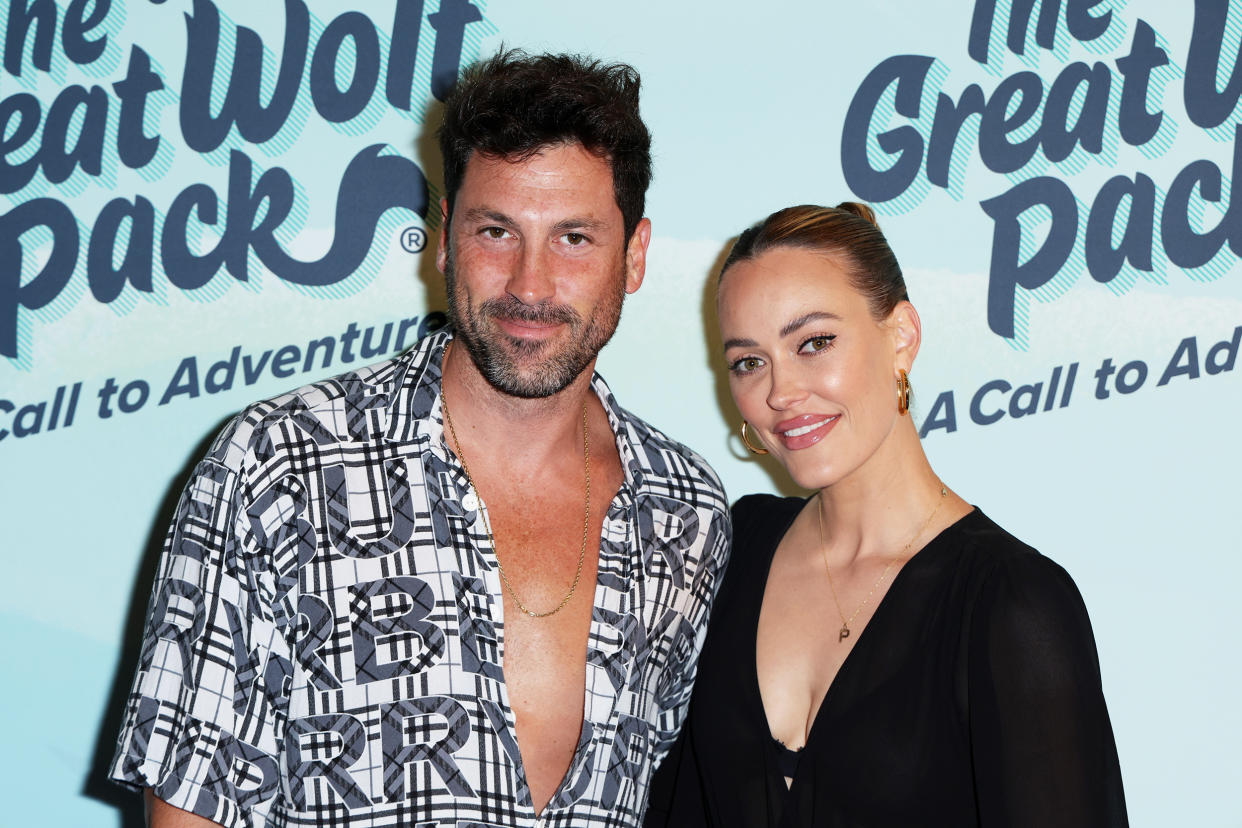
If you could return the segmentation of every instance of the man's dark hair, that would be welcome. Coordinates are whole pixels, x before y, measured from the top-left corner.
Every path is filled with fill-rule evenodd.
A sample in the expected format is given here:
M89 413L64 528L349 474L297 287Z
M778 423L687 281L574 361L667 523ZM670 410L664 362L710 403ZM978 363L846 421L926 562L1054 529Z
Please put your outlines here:
M615 201L622 212L627 241L644 214L645 194L651 179L650 135L639 114L640 75L627 64L606 64L578 55L530 55L521 50L505 50L467 69L446 98L444 120L438 134L444 165L444 180L450 217L471 153L522 162L547 147L577 141L587 150L611 163Z

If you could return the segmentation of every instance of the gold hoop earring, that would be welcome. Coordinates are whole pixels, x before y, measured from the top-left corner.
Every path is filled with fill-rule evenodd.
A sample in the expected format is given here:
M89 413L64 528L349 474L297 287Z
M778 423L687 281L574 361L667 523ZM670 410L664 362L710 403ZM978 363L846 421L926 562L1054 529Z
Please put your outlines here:
M748 435L749 426L747 421L743 420L741 427L741 438L748 450L752 453L758 455L765 455L770 452L765 448L756 448L751 442Z
M900 416L904 416L908 413L912 390L907 371L903 369L899 369L896 380L897 394L897 409Z

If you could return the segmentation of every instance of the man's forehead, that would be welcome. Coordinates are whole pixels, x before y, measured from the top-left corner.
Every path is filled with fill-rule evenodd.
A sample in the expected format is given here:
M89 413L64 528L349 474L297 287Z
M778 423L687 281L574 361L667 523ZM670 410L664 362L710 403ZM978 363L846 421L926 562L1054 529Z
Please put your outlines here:
M488 161L518 165L524 164L537 157L542 157L561 149L575 149L611 166L611 157L608 152L589 148L577 139L570 138L561 140L547 142L522 151L507 153L491 152L481 149L473 149L467 157L465 169L468 170L471 163L477 159Z
M608 161L575 141L544 146L531 153L501 156L478 152L469 159L454 205L455 213L461 207L471 211L481 206L505 213L540 213L546 216L561 209L580 215L594 214L601 219L622 219L616 199L612 168Z

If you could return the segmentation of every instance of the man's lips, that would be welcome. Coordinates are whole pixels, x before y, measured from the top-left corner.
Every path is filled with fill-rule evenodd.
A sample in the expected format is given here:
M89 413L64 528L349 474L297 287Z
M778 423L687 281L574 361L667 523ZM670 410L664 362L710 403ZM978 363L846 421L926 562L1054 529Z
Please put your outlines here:
M806 448L819 442L828 434L839 419L839 415L807 414L778 423L773 432L778 435L787 449L794 450Z
M524 339L545 337L560 327L563 323L556 321L537 321L508 317L494 317L495 322L510 336Z

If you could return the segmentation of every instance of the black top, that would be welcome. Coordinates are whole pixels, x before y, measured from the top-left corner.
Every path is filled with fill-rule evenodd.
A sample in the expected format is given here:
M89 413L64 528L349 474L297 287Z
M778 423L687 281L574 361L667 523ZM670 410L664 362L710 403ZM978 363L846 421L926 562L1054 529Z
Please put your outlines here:
M837 674L817 714L787 791L762 705L755 663L757 627L765 583L775 550L805 500L753 494L733 506L734 552L718 597L701 660L689 718L681 736L653 782L647 827L743 826L747 828L969 826L1096 828L1127 825L1118 758L1102 692L1097 654L1084 602L1067 573L975 510L936 536L901 568Z

